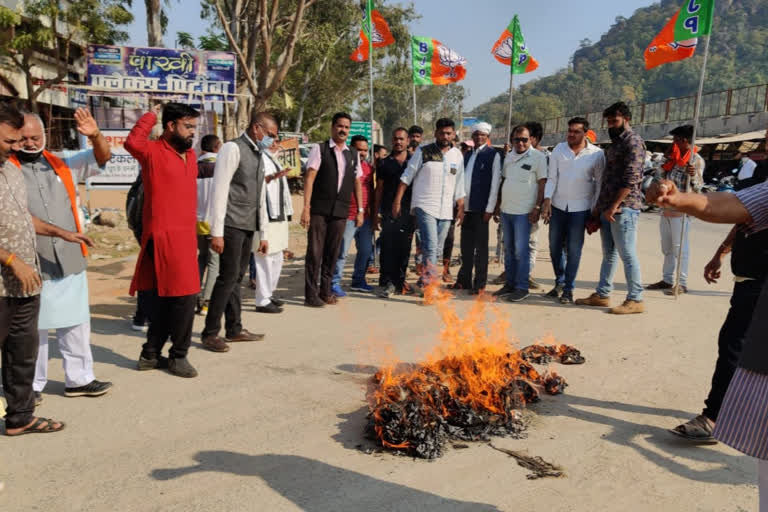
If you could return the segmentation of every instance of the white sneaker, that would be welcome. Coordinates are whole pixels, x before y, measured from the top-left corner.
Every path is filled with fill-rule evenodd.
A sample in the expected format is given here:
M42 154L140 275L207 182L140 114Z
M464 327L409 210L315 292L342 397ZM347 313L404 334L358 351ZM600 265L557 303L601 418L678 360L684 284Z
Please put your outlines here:
M148 331L148 327L147 325L143 325L137 324L132 321L131 322L131 329L135 331L142 332L146 332Z

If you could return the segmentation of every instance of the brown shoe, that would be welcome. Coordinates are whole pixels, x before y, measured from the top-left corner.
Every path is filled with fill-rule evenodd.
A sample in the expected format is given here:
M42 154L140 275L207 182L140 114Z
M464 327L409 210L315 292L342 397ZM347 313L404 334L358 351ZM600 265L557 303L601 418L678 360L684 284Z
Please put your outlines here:
M592 293L589 297L582 299L576 299L575 304L579 305L597 307L610 307L610 298L601 296L597 293Z
M225 341L221 338L217 336L207 336L202 339L202 343L203 347L210 351L217 352L226 352L230 350L230 348Z
M681 285L678 290L678 294L686 294L688 293L688 289L685 285ZM664 294L670 296L674 296L675 292L674 287L672 287L669 289L664 290Z
M646 286L647 291L648 290L664 290L673 288L673 285L663 280L660 281Z
M261 341L265 338L265 334L255 334L250 332L246 329L242 329L238 334L232 337L227 336L226 341L231 343L234 342L244 342Z
M645 312L644 304L641 302L633 300L626 300L622 305L615 307L611 308L610 313L618 315L633 314L637 314Z
M323 297L321 296L320 298L325 304L330 305L334 305L338 304L338 299L335 295L331 295L327 297Z

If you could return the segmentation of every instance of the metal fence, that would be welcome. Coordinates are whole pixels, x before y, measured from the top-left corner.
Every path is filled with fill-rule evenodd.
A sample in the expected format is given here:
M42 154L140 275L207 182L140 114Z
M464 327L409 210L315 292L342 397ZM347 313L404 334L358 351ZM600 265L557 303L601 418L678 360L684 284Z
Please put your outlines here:
M700 115L702 119L727 116L765 112L768 108L768 84L763 84L703 94ZM631 105L633 113L633 125L646 125L670 122L693 120L696 99L696 95L687 97L673 98L657 102ZM543 125L545 134L555 134L565 132L568 119L576 116L564 116L544 121ZM595 129L606 129L601 112L593 112L584 115Z

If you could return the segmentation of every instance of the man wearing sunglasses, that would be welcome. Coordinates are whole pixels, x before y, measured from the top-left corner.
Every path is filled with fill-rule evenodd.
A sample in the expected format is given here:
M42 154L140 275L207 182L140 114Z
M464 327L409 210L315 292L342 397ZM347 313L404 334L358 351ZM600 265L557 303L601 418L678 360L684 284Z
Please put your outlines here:
M214 183L211 220L211 249L220 255L219 273L210 300L204 328L201 335L203 347L214 352L225 352L229 350L228 342L249 342L263 340L264 334L254 334L243 328L241 321L241 303L240 284L249 265L254 233L267 227L269 220L266 209L261 207L262 190L265 180L263 153L269 149L278 136L278 127L275 118L267 112L253 112L248 128L240 137L223 145L219 151L214 172ZM257 251L268 255L268 241L262 237ZM219 337L222 315L225 315L225 340Z
M512 150L506 155L501 177L502 181L501 190L496 209L501 212L505 253L504 257L506 281L502 288L493 294L511 302L520 302L529 296L528 287L530 272L530 252L529 243L532 224L538 223L547 179L547 160L545 155L532 147L529 129L524 124L513 128L510 139Z

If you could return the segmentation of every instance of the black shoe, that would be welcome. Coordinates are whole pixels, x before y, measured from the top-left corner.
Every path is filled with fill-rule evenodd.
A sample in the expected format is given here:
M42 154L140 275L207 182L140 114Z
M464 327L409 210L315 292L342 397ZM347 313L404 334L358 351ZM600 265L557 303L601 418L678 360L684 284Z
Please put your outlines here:
M572 292L568 291L564 292L563 292L558 301L562 304L573 304L574 300Z
M284 301L274 296L273 295L270 299L271 303L278 307L282 307L285 305Z
M318 297L314 297L310 299L305 299L304 305L307 307L318 308L326 307L325 306L325 302L323 301Z
M168 367L170 373L177 376L187 378L192 378L197 377L198 373L195 368L191 365L186 357L182 358L178 358L170 359Z
M522 301L527 298L529 294L528 290L515 289L512 293L505 296L504 299L509 302L518 302Z
M514 291L515 293L515 288L509 285L505 284L502 288L493 293L493 296L497 297L501 297L512 294Z
M38 391L34 391L35 401L35 407L40 406L43 400L42 393Z
M386 286L380 287L376 289L375 293L377 297L386 299L391 298L389 297L397 291L393 283L389 282Z
M555 287L546 294L546 296L554 298L558 298L563 292L563 286L559 285L556 285Z
M157 369L168 368L168 358L162 356L158 357L146 357L142 354L139 360L137 369L140 371L144 371Z
M104 395L106 393L112 388L112 382L101 382L97 380L94 380L83 386L69 388L65 388L65 396L70 397L88 396L93 397Z
M257 306L255 309L256 312L265 313L270 313L274 314L283 312L283 309L278 306L271 301L267 306Z

